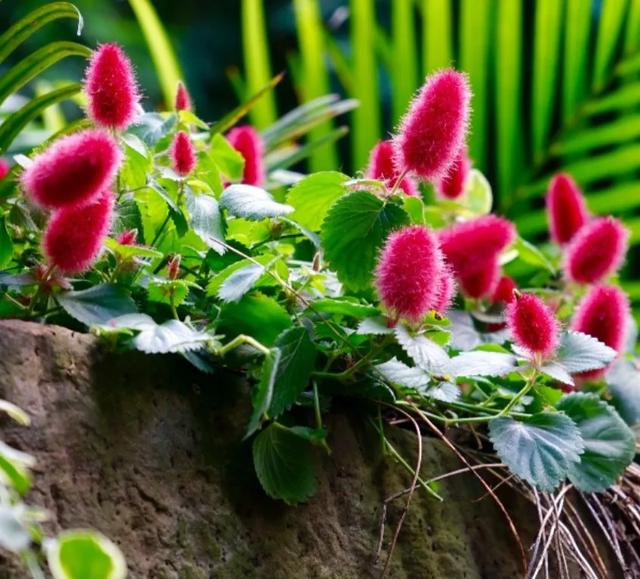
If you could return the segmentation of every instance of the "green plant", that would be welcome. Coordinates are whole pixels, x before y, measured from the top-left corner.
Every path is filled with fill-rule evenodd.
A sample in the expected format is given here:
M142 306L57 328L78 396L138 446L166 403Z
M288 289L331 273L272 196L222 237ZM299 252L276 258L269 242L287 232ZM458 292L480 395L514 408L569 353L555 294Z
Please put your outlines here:
M591 291L562 263L576 251L558 247L540 250L519 237L508 220L488 215L493 201L489 183L477 169L470 172L455 200L442 198L440 179L420 184L420 195L403 195L398 183L419 171L407 161L399 175L378 180L325 171L304 175L281 170L308 154L314 142L298 148L290 143L346 105L324 96L284 116L262 132L264 155L256 147L241 155L223 136L264 94L267 88L212 126L188 110L140 113L131 126L93 115L103 126L48 144L18 160L22 168L21 187L12 180L2 184L0 236L2 315L89 328L113 346L157 354L179 354L205 373L221 365L241 369L252 385L252 414L245 430L258 478L267 494L292 505L308 499L315 492L314 455L330 451L325 419L335 398L354 399L380 438L381 447L413 476L408 498L418 488L441 501L437 488L421 477L419 455L415 465L397 451L387 434L391 422L402 421L435 434L451 447L473 472L470 461L504 465L529 495L559 489L553 500L559 502L571 486L584 492L605 491L627 473L635 454L635 436L609 399L631 425L636 425L640 392L620 388L620 367L638 381L639 371L627 363L634 357L635 342L623 347L619 339L628 321L624 295L618 299L625 318L612 324L616 340L565 329L576 322L575 309ZM447 111L452 120L439 128L441 106L420 117L433 125L406 127L402 141L415 150L429 143L430 159L441 159L429 175L437 177L452 164L464 135L468 95L463 75L450 71L439 76L455 84L429 84L441 102L457 97L465 104ZM84 154L76 141L97 134L120 150L123 159L111 188L92 191L98 203L70 201L70 189L89 182L97 169L63 161L73 141L75 160ZM614 283L626 239L622 225L606 219L617 238L583 265L606 259L597 281ZM483 446L477 451L452 444L444 430L453 428L482 434ZM110 212L112 203L117 207L109 237L82 212ZM493 293L501 270L514 277L522 293ZM266 175L261 187L245 183L247 166L263 163ZM39 186L54 192L53 211L37 210L25 201L42 202ZM73 228L60 217L66 211L79 211ZM454 272L461 286L452 308ZM81 251L98 240L104 252ZM126 77L128 66L117 66L117 73ZM519 316L526 303L534 314ZM429 110L429 98L415 105ZM584 391L564 394L579 384ZM67 185L60 190L55 174Z

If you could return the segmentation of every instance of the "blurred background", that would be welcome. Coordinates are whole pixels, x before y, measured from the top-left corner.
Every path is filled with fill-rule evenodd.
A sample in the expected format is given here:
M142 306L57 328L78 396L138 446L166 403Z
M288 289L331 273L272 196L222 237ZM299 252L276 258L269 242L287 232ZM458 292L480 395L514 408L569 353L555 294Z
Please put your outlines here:
M188 0L76 0L85 20L79 39L72 19L58 20L44 27L0 66L0 74L30 52L52 40L76 40L93 48L98 42L117 41L123 45L136 63L147 109L165 110L172 101L176 78L184 79L193 97L198 116L211 123L261 89L279 71L287 75L275 89L266 93L252 110L248 120L261 130L301 103L331 92L360 101L359 107L312 129L309 140L322 143L299 170L339 169L352 174L364 168L370 150L377 140L390 134L426 73L450 65L470 73L474 95L470 155L492 184L498 210L515 219L524 238L543 239L547 230L542 199L550 175L559 170L569 171L588 194L591 211L622 216L632 232L632 244L640 244L640 0L217 0L209 2ZM0 29L4 29L35 7L47 4L41 0L5 0L0 3ZM42 76L52 82L77 81L85 64L78 58L64 58ZM626 283L633 300L640 301L640 283ZM634 276L640 274L634 260L630 260ZM341 126L349 134L342 138Z

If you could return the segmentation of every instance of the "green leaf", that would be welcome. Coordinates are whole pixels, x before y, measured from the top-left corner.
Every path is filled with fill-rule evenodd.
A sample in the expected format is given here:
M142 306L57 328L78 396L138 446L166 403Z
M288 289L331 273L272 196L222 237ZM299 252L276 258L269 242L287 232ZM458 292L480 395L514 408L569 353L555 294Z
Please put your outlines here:
M150 0L129 0L130 5L139 23L146 41L156 73L160 83L166 106L173 106L176 94L177 84L183 77L174 51L168 36Z
M566 123L574 116L578 105L584 98L586 90L586 79L588 71L589 43L592 13L592 0L567 0L564 28L565 33L564 52L562 98L562 107L563 119Z
M78 93L81 89L80 83L73 83L37 97L27 102L22 108L8 116L0 126L0 152L6 151L14 140L28 124L42 114L49 107Z
M282 354L279 348L271 348L269 355L265 357L263 361L260 380L253 391L252 400L253 411L248 424L245 439L252 435L260 426L262 422L267 416L268 411L272 401L275 383L280 359Z
M295 504L305 501L315 493L315 481L312 452L312 446L309 441L293 432L280 424L274 423L267 428L256 437L253 444L253 456L256 473L261 484L267 494L273 498L280 499L289 504Z
M544 491L551 491L565 479L572 467L580 461L580 455L585 447L578 427L568 416L557 413L539 413L526 420L517 420L502 417L492 420L489 424L490 438L499 457L509 468L516 475Z
M572 377L566 369L560 364L556 362L548 362L540 368L540 371L549 377L562 383L572 386L574 385L574 381Z
M215 134L211 140L209 152L209 156L221 172L229 179L234 181L242 178L245 162L244 157L235 149L228 142L221 134Z
M294 212L289 217L314 232L319 230L326 215L333 203L347 192L345 183L349 178L341 173L328 171L313 174L305 178L292 187L289 191L287 199L288 204L294 208Z
M533 266L545 269L555 275L556 271L554 267L544 254L536 247L518 235L513 247L518 253L519 258L526 263Z
M195 194L188 190L186 196L186 205L190 218L191 227L196 235L209 247L221 255L225 253L226 247L219 242L224 242L223 223L218 203L215 198L205 194Z
M95 531L85 530L70 530L63 532L55 539L48 543L46 550L48 564L54 579L125 579L127 575L126 562L119 548L105 536Z
M476 215L485 215L490 213L493 203L493 195L491 186L486 178L481 172L476 169L471 169L465 185L466 190L461 203Z
M149 148L153 148L165 137L171 132L177 121L177 116L174 114L164 115L152 112L143 114L138 116L135 123L129 128L127 132L140 138Z
M23 495L27 493L31 485L31 478L28 469L35 465L35 459L27 454L12 448L0 440L0 470L9 482L18 494Z
M366 318L359 323L356 333L362 335L385 335L394 333L394 329L389 326L386 319L380 316L370 318Z
M232 263L216 274L210 281L207 286L207 296L220 296L220 292L221 288L227 281L231 277L237 272L256 262L263 268L263 275L261 280L259 277L253 285L266 286L278 285L278 282L272 277L265 273L267 266L275 264L275 270L280 277L287 278L287 272L286 265L274 255L270 254L257 255L253 260L243 259ZM240 276L236 281L241 281L244 276ZM231 290L231 285L226 287Z
M10 236L7 230L5 217L0 214L0 268L5 267L10 261L13 255L13 244Z
M268 346L272 345L280 333L292 324L290 317L286 310L272 298L261 294L253 294L243 296L240 302L227 304L223 307L221 315L221 327L226 331L234 336L240 334L246 334L252 336L260 342Z
M425 392L423 394L435 400L447 403L456 401L460 396L460 389L456 384L446 381L442 381L433 385Z
M70 316L88 326L95 325L105 325L114 318L127 314L136 313L136 307L127 290L121 287L110 284L100 284L85 290L64 292L56 296L57 301Z
M572 465L569 474L570 481L580 490L587 492L602 492L615 483L628 465L632 462L635 455L635 435L613 408L594 394L577 392L565 396L557 406L558 410L564 411L577 425L584 441L585 449L580 458L580 462Z
M464 376L503 376L518 370L518 361L516 357L510 354L497 352L477 351L472 352L464 352L451 359L447 368L447 373L455 377Z
M595 91L601 90L605 84L610 72L613 57L619 43L620 31L627 12L627 0L619 0L614 2L606 1L601 3L601 12L598 21L598 28L592 86Z
M278 338L275 345L280 350L281 355L277 363L275 381L271 403L269 409L270 418L275 419L291 407L305 388L315 364L316 350L306 327L297 326L286 330Z
M77 7L70 3L66 2L52 2L32 11L5 31L0 37L0 64L23 42L39 29L48 23L60 18L78 19L78 25L77 34L80 35L83 27L83 19Z
M0 77L0 104L2 104L9 95L16 92L39 74L62 59L71 56L79 56L87 58L92 54L90 49L77 43L62 41L58 41L49 44L37 50L16 64Z
M634 426L640 422L640 373L636 367L635 363L623 358L614 363L606 374L608 389L612 399L612 403L622 417L630 426Z
M274 217L283 216L288 214L294 209L290 206L276 202L268 192L260 188L244 184L236 184L228 187L224 190L220 198L220 206L225 209L232 215L254 221Z
M369 287L379 250L390 232L410 221L405 211L393 203L385 203L367 191L359 191L347 195L338 200L330 209L323 224L322 239L326 258L336 272L340 281L353 290L363 290Z
M19 407L12 403L2 399L0 399L0 411L7 415L20 425L27 426L30 424L30 419L28 414Z
M448 370L450 360L445 350L440 346L420 333L412 333L403 325L398 325L395 329L396 339L401 346L418 367L432 374L439 375L444 375Z
M326 313L351 317L358 319L362 319L369 316L373 316L379 313L377 308L373 306L364 304L345 298L322 298L312 302L309 308L310 311Z
M105 240L105 246L112 251L118 254L125 259L135 257L158 258L164 255L160 252L145 246L137 245L122 245L110 237Z
M617 352L591 336L583 333L572 331L562 333L560 346L557 352L557 360L570 374L603 368L617 357Z
M423 53L423 73L427 75L437 70L450 66L453 60L452 45L452 28L451 23L453 16L453 10L450 0L422 0L421 5L423 13L422 19ZM438 31L437 35L432 31Z

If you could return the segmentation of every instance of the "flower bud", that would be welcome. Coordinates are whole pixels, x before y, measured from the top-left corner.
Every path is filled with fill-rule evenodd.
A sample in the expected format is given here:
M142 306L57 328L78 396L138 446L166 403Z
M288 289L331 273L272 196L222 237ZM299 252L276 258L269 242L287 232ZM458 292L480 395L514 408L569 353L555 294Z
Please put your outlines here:
M131 245L135 245L136 243L138 231L137 229L130 229L122 232L117 236L116 240L118 244L125 246Z
M171 281L177 279L180 270L181 256L180 254L175 254L170 259L167 264L167 269L168 277Z
M0 158L0 180L4 179L9 173L11 168L10 167L9 163L4 159Z
M366 174L367 178L385 181L386 188L392 190L400 176L400 172L396 168L394 156L395 156L392 141L381 141L372 149ZM418 196L418 191L414 182L409 176L404 176L398 185L399 189L409 196Z
M460 197L464 192L464 186L471 167L471 163L467 155L467 151L464 145L457 155L453 163L447 172L436 184L436 190L442 198L454 200Z
M445 266L443 269L437 284L437 297L433 305L433 309L440 314L445 315L447 311L451 308L456 292L456 283L453 273L449 267Z
M551 237L553 241L559 245L563 245L569 242L582 226L586 224L589 218L584 197L572 178L566 174L557 174L551 181L546 198L547 213Z
M261 186L265 180L265 172L263 164L263 146L261 137L253 127L248 126L237 127L233 129L228 133L227 138L230 144L243 156L245 163L242 182L250 185Z
M551 309L539 298L533 294L521 293L507 306L507 324L510 330L512 338L516 344L537 356L547 357L554 352L558 344L559 323Z
M502 274L497 284L491 297L491 300L494 304L497 303L509 304L515 299L514 292L517 288L516 284L512 278Z
M189 110L191 109L191 99L189 94L187 90L182 81L178 81L175 102L174 107L176 111Z
M188 135L183 131L178 131L175 136L170 149L170 155L173 168L178 175L185 177L193 171L197 161L194 147Z

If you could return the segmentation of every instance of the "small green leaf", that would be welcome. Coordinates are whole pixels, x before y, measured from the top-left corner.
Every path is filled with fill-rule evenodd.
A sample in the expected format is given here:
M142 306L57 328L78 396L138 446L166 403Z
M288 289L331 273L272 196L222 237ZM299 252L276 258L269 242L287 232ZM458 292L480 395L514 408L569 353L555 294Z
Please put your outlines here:
M558 410L564 411L577 425L584 441L585 450L580 458L580 462L572 465L569 472L569 478L578 489L587 492L596 492L603 491L613 485L628 465L632 462L635 455L635 435L613 408L594 394L577 392L565 396L557 406Z
M609 392L612 398L612 403L625 421L632 427L640 422L640 373L633 362L623 358L615 362L606 374L606 378Z
M522 238L518 236L512 248L516 250L520 259L528 264L545 269L552 274L557 273L554 267L544 254L536 247Z
M322 298L315 301L313 301L309 309L313 311L345 316L352 317L356 319L362 319L368 316L373 316L378 313L378 309L373 306L364 304L345 298Z
M227 249L219 242L224 242L223 225L218 203L213 197L205 194L195 194L187 190L186 199L186 204L190 217L191 226L198 237L212 249L222 256Z
M11 259L13 255L13 244L6 227L5 218L4 216L0 216L0 268L1 268L7 265Z
M95 531L83 530L69 530L63 532L55 539L48 543L46 548L48 564L54 579L125 579L127 575L126 562L119 548L105 536Z
M326 258L336 272L340 281L353 290L363 290L369 288L378 253L388 234L395 229L409 223L409 217L403 209L390 202L386 203L367 191L357 191L341 198L331 207L323 223L322 238Z
M159 113L145 113L136 117L136 122L129 128L127 132L138 136L149 148L153 148L165 137L171 132L177 121L177 117L175 114L163 115Z
M16 422L21 425L26 426L30 425L30 419L28 414L19 407L12 403L2 399L0 399L0 411L6 414Z
M256 473L266 493L273 498L280 499L289 504L301 503L311 497L315 491L315 479L312 452L312 446L309 441L282 425L275 423L267 428L256 437L253 444L253 456Z
M82 291L70 291L59 294L56 298L59 303L67 313L77 320L88 326L95 325L105 325L114 318L127 314L136 313L136 307L127 290L121 287L110 284L101 284Z
M268 192L258 187L244 184L235 184L226 188L223 192L220 198L220 205L232 215L253 221L286 215L294 210L291 206L276 202Z
M356 333L362 335L385 335L394 333L394 329L389 326L386 319L381 316L376 316L378 317L367 318L361 321L358 326Z
M279 348L271 348L269 356L265 356L263 361L260 380L253 391L252 400L253 411L248 424L245 438L251 436L260 426L263 419L267 418L267 412L271 404L272 400L279 362L281 358L281 352Z
M228 142L221 134L215 134L212 139L209 151L209 155L211 159L222 173L230 180L235 181L241 179L245 163L244 157L235 149Z
M218 291L218 297L222 300L228 302L238 302L247 292L251 290L260 277L264 274L265 267L261 265L253 263L249 263L231 274L221 285Z
M584 443L577 426L568 416L557 413L539 413L526 420L517 420L502 417L492 420L489 425L490 438L500 458L514 474L545 491L551 491L566 478L571 468L580 461L580 455L584 449Z
M396 339L405 351L418 367L432 374L439 375L443 375L447 373L450 361L449 357L444 349L421 333L412 333L404 325L398 325L395 329Z
M478 169L472 169L469 174L465 186L465 193L462 201L463 205L476 215L485 215L490 213L493 203L493 196L491 186L484 175Z
M306 327L298 326L285 330L276 341L276 347L281 351L281 356L277 364L275 382L272 399L269 409L270 418L275 419L294 404L298 397L304 390L314 369L316 354L316 350Z
M567 331L562 334L561 339L561 343L557 353L557 361L571 374L603 368L617 357L617 352L590 335L573 331Z
M430 381L430 375L424 370L418 367L410 367L400 361L395 356L392 359L375 367L378 372L390 383L414 389L421 392L425 391Z
M328 211L335 201L348 192L344 184L350 178L339 172L326 171L313 174L303 179L290 189L286 201L295 209L290 218L305 227L313 231L319 230Z
M516 357L510 354L497 352L479 351L464 352L451 359L447 368L447 373L455 377L466 376L503 376L517 370L518 366L518 361Z
M447 403L456 401L460 396L460 389L456 384L447 381L443 381L433 385L424 393L426 396L439 401Z
M555 362L548 362L540 368L540 371L553 379L565 384L572 386L574 385L574 380L562 364Z

